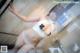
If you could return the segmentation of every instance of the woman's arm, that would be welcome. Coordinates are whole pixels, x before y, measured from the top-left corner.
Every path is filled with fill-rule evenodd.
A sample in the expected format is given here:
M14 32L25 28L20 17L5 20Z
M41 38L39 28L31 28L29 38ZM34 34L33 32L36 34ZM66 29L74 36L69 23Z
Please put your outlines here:
M29 17L27 17L20 15L20 14L17 9L13 6L13 4L11 4L11 6L9 8L10 12L11 12L15 15L21 20L27 22L37 22L41 19L39 18L34 20L30 20Z

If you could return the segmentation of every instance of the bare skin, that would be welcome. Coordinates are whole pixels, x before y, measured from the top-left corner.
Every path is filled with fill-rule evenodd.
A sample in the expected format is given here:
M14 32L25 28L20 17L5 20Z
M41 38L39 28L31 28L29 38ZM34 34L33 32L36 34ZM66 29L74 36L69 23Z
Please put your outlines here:
M41 19L39 18L35 19L31 20L33 19L30 20L30 17L25 16L21 15L18 11L18 9L16 9L16 8L12 3L9 8L9 11L15 15L21 20L25 22L37 22Z

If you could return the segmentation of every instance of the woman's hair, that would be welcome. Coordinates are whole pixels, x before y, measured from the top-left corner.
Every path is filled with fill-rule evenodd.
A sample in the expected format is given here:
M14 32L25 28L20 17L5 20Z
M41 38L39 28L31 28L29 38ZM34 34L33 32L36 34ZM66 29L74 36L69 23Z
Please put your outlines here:
M38 46L36 45L40 42L41 38L42 37L36 36L34 37L33 37L32 41L35 47L36 46Z

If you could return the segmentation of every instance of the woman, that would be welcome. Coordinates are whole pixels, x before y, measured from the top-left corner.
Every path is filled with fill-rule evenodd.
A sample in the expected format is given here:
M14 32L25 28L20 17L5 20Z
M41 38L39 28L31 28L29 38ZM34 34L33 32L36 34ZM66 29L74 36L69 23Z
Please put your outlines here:
M34 50L38 44L39 43L40 45L40 40L41 42L42 38L35 30L31 28L32 29L24 30L18 37L14 48L15 52L16 53L27 53L31 50L33 50L35 53L35 50ZM12 4L9 9L10 11L20 19L23 21L28 22L38 22L44 18L40 18L33 20L29 20L28 18L30 17L27 17L23 16L18 13L18 9L17 11L16 9ZM51 25L49 28L49 24L44 26L42 23L40 26L40 29L46 33L47 35L51 35L51 32L47 32L50 31ZM41 45L43 43L44 45L44 41L42 41ZM48 16L50 15L49 13ZM45 17L47 17L46 15ZM52 14L51 13L51 15L52 15Z

